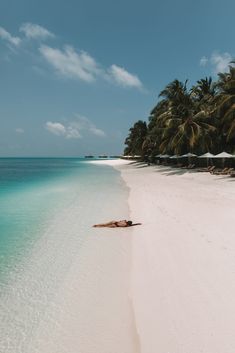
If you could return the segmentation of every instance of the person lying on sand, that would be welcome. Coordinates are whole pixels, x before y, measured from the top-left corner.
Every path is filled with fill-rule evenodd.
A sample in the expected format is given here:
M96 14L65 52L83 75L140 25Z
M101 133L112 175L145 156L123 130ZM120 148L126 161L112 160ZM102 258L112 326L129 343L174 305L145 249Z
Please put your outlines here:
M122 220L120 221L111 221L106 223L98 224L93 225L93 227L107 227L111 228L122 227L129 227L137 225L141 225L141 223L137 223L133 224L132 221Z

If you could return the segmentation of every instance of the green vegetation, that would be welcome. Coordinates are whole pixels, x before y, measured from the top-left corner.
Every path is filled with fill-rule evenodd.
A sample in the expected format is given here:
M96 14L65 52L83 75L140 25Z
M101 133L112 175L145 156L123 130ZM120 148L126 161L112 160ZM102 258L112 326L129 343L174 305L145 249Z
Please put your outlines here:
M228 73L220 73L216 82L212 81L211 77L199 80L196 85L188 89L187 82L182 82L175 80L166 86L164 90L159 94L159 100L156 106L151 111L148 124L140 120L131 127L129 134L125 141L126 147L124 153L126 155L137 155L150 157L160 154L178 155L188 153L202 154L207 152L218 153L222 151L226 151L231 153L235 153L235 68L231 62Z

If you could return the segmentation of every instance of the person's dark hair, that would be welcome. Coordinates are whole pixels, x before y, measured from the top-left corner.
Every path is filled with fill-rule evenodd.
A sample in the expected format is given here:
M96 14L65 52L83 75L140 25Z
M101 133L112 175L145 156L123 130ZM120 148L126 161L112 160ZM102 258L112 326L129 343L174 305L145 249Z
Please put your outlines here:
M132 221L127 221L127 223L130 227L132 225Z

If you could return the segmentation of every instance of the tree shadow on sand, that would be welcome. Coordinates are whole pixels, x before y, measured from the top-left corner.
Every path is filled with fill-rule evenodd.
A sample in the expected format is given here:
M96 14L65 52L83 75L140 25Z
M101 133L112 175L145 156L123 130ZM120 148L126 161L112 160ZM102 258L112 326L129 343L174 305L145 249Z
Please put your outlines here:
M144 162L132 162L128 165L136 166L135 167L139 169L142 168L151 167L155 169L153 170L155 173L159 173L166 176L178 175L191 174L196 174L201 173L203 172L199 172L197 168L194 169L180 168L176 166L167 166L162 165L150 164L150 165ZM231 182L235 182L235 178L230 177L230 175L217 175L217 178L214 180L223 180ZM202 174L206 173L210 174L208 172L205 172Z

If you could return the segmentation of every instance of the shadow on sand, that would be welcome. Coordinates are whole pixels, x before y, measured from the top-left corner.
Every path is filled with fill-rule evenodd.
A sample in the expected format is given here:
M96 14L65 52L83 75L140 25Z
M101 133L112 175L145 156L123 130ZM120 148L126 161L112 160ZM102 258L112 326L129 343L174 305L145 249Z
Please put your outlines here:
M166 176L179 175L200 173L197 168L193 169L181 168L174 166L158 165L154 164L150 164L143 162L137 162L135 161L128 164L134 166L139 169L142 168L150 167L154 168L154 172L159 173ZM217 180L225 180L231 182L235 182L235 177L233 178L229 175L217 175L216 181ZM208 172L203 172L209 174L211 174Z

